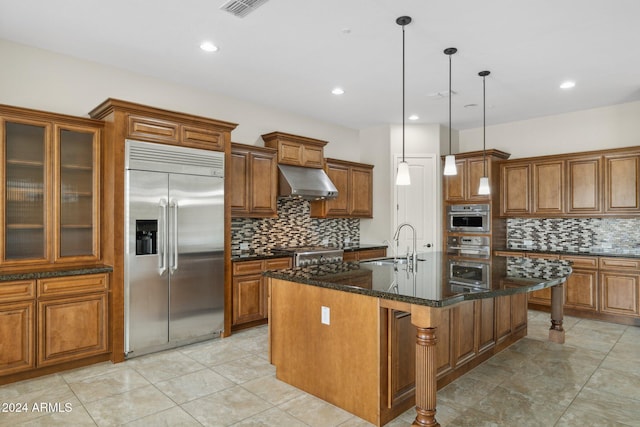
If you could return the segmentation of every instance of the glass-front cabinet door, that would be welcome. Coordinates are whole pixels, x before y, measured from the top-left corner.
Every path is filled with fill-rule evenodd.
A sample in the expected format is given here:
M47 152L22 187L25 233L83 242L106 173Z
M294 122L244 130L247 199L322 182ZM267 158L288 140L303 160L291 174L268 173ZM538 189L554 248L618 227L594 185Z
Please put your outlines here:
M1 256L3 263L35 263L49 260L49 218L48 214L50 201L48 196L50 170L48 165L51 127L49 123L32 121L12 121L0 119L2 123L3 151L3 193L4 207L2 211L4 231L1 237Z
M0 236L0 266L37 266L53 263L81 263L99 260L99 204L100 200L99 181L99 149L101 124L85 123L85 119L69 120L68 124L57 115L37 112L29 115L30 110L8 107L13 114L5 115L0 105L0 163L3 167L0 173L0 222L2 229Z
M98 162L98 143L99 133L94 129L88 128L56 126L55 131L56 181L55 198L58 206L57 211L56 260L74 258L98 258L98 230L97 225L99 194L98 175L96 166Z

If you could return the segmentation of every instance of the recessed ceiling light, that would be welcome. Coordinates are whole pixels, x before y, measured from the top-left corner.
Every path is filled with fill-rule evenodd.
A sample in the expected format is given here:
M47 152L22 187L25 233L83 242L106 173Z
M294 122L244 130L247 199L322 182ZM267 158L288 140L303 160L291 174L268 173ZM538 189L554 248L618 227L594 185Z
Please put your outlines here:
M575 86L575 82L571 81L564 81L560 86L561 89L569 89L574 87Z
M413 114L409 116L408 119L414 121L419 119L419 116L414 114Z
M204 51L209 52L215 52L219 50L219 48L211 42L207 41L205 41L200 44L200 48Z
M338 87L336 87L330 92L335 95L340 95L344 94L344 90L342 88Z

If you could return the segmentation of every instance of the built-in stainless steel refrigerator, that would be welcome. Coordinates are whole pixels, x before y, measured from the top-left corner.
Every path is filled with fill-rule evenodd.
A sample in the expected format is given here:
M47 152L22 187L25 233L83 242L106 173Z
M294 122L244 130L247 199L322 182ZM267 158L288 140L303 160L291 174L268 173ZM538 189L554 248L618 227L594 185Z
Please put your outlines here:
M220 336L224 323L224 153L166 145L126 140L125 299L125 355L131 357Z

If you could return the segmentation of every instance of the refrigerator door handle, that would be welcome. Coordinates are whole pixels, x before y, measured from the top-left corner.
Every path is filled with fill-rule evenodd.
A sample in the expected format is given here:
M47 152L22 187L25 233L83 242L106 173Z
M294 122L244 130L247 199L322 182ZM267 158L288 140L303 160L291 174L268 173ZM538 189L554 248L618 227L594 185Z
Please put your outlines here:
M160 241L158 246L160 251L159 262L159 275L162 276L166 272L167 268L167 240L166 232L167 210L167 202L164 198L159 201L159 216L158 233L158 237Z
M178 203L174 200L172 200L169 205L172 210L173 208L173 216L172 239L173 248L172 255L172 263L170 267L171 274L178 270Z

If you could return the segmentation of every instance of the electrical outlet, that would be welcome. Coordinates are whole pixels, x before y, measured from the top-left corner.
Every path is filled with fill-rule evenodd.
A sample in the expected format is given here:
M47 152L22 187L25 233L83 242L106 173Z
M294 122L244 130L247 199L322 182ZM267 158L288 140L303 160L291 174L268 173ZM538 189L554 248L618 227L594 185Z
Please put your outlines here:
M326 325L330 325L330 308L325 306L322 306L321 309L321 323Z
M322 240L322 245L327 246L329 243L329 239L327 238L323 239Z
M249 248L249 244L247 243L240 243L240 250L248 250Z
M347 245L351 242L351 239L348 237L347 236L344 240L344 244Z

